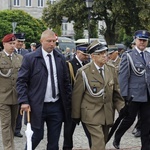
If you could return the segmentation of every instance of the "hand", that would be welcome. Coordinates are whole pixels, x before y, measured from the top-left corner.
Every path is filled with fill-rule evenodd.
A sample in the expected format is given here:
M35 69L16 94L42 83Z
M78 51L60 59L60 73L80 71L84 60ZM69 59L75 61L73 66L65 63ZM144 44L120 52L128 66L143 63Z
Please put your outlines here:
M30 105L28 104L21 104L21 107L20 114L23 114L23 111L27 111L25 112L30 111L31 111Z
M123 96L124 102L125 100L125 105L128 105L129 103L128 97L127 96Z
M75 122L78 126L80 122L80 118L72 118L73 122Z

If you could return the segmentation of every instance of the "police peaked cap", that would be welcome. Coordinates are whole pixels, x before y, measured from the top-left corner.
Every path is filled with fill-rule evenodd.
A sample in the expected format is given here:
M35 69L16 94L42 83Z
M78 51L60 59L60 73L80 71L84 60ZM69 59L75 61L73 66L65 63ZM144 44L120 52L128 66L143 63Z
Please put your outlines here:
M150 32L149 32L145 30L139 30L135 32L134 35L134 39L138 38L139 39L148 40L150 36Z
M76 46L76 50L79 50L83 52L83 53L87 53L87 48L89 44L85 43L81 44L80 44Z
M21 41L25 41L25 34L23 33L16 33L15 36L17 40Z
M93 41L88 47L87 50L89 54L103 52L101 51L106 51L108 49L105 45L101 44L98 40Z

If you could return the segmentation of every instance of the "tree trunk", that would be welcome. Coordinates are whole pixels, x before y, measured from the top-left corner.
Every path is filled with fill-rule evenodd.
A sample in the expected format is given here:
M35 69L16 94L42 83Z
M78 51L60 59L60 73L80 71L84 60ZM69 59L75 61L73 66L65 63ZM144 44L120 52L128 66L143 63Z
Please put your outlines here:
M107 43L107 45L115 45L115 30L111 31L113 30L109 30L107 29L104 35L105 37L105 39Z

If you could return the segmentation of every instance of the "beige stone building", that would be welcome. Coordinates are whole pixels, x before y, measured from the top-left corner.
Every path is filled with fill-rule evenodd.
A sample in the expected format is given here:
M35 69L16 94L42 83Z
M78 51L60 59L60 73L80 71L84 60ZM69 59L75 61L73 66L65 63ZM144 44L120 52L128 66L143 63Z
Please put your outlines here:
M47 3L53 4L61 0L0 0L0 10L10 9L9 10L15 9L19 9L23 10L28 13L35 18L41 19L42 15L43 8L47 6ZM74 34L73 25L72 21L71 23L68 23L66 19L64 20L63 18L61 19L65 21L62 21L62 35L64 36L68 36L72 37Z
M9 10L14 9L20 9L25 11L31 15L32 16L36 18L41 18L42 14L43 8L47 6L47 2L53 4L58 1L60 0L0 0L0 10L11 9Z

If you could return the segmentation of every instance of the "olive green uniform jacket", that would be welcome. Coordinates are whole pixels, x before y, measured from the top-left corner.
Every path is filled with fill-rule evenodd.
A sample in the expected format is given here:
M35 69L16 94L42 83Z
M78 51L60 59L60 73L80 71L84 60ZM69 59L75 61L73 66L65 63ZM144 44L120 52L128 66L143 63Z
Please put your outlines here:
M114 121L114 108L115 108L119 111L124 106L124 102L118 90L118 82L114 67L109 64L105 64L104 67L104 77L105 83L103 80L100 74L96 68L93 62L92 62L88 64L79 69L77 73L75 82L72 95L72 118L81 118L82 121L87 124L96 125L112 125ZM91 89L97 92L104 88L104 95L100 97L93 97L89 92L83 81L82 73L82 69L84 71L87 77L89 86L91 87Z
M17 97L16 86L16 82L18 74L18 71L21 65L22 60L22 56L18 54L13 54L12 59L12 60L6 55L4 51L3 51L1 52L0 53L0 103L2 104L6 104L10 105L13 104L17 104L18 102ZM8 74L8 75L6 78L5 75Z

